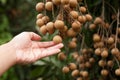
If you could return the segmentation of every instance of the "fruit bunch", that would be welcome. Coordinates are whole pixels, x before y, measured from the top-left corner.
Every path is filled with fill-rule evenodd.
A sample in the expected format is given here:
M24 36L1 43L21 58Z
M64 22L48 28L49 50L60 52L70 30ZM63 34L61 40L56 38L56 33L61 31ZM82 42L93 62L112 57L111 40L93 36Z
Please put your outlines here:
M107 22L107 20L105 20L104 15L95 17L92 16L89 11L83 0L45 0L45 1L37 3L36 5L36 9L39 13L37 16L36 24L37 24L39 32L44 36L47 34L53 35L52 39L56 44L60 43L64 43L64 47L63 52L58 53L58 58L60 61L65 62L62 71L65 74L71 73L71 76L76 80L98 80L98 79L102 80L111 79L109 80L117 79L120 75L120 50L119 46L120 44L120 40L119 35L120 37L119 18L119 12L118 10L118 15L115 15L112 19L111 23ZM116 20L116 26L113 30L113 22L114 24Z

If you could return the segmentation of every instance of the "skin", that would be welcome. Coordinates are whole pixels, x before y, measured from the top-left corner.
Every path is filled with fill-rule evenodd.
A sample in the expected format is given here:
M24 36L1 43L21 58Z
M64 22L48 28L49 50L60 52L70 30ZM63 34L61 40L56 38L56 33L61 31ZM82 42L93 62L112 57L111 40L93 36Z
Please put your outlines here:
M45 42L40 42L41 37L38 35L32 32L23 32L13 38L11 41L7 43L0 46L0 76L7 70L11 67L16 64L27 64L32 63L44 57L45 57L55 54L59 53L62 50L60 50L63 46L63 44L62 43L56 44L55 43L51 41Z

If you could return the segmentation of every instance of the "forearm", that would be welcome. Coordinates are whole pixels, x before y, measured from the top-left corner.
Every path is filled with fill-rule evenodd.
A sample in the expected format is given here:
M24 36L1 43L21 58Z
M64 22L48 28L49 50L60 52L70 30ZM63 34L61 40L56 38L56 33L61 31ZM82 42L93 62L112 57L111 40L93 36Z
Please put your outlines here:
M16 63L16 60L15 49L13 49L12 45L11 45L8 43L5 44L0 46L0 76L7 70Z

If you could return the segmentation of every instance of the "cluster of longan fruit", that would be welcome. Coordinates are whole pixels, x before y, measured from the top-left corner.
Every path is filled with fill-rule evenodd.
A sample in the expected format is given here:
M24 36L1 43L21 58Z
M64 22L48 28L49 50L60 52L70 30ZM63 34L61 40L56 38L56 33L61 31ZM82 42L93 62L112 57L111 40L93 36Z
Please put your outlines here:
M120 76L120 64L119 66L120 60L120 52L118 47L117 44L120 44L120 40L118 36L120 35L120 30L119 26L115 31L116 33L113 34L112 29L112 23L111 25L107 22L103 20L103 17L95 17L93 18L91 14L88 11L87 6L83 5L84 3L84 1L80 0L45 0L45 1L37 3L36 5L36 9L39 13L37 16L36 24L37 24L39 32L44 35L49 34L53 35L51 34L57 33L52 37L53 42L57 44L63 42L64 44L64 52L60 52L58 55L58 59L61 61L66 61L69 55L73 57L71 58L75 60L70 62L67 65L63 66L62 71L63 73L68 74L66 73L71 73L71 76L77 80L87 80L94 79L94 77L90 78L92 73L93 74L95 75L94 70L95 67L95 63L100 70L97 74L101 75L100 77L101 79L101 76L106 80L109 75L113 75L111 74L111 70L115 72L113 73L117 76ZM90 47L84 45L86 44L84 40L85 35L84 34L84 29L91 31L95 31L92 38L91 38L93 42L92 42ZM114 69L115 66L117 66L118 67ZM93 73L90 72L93 70ZM49 14L46 13L48 12Z

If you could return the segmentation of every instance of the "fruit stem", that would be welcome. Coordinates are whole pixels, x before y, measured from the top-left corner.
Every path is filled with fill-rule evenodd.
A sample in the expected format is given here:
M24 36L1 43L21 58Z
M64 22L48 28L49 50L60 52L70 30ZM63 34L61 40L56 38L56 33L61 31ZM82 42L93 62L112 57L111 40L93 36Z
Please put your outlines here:
M119 10L118 8L117 20L117 26L116 30L115 43L115 49L117 47L117 43L118 33L119 21Z
M120 64L116 57L114 57L115 60L119 68L120 68Z

